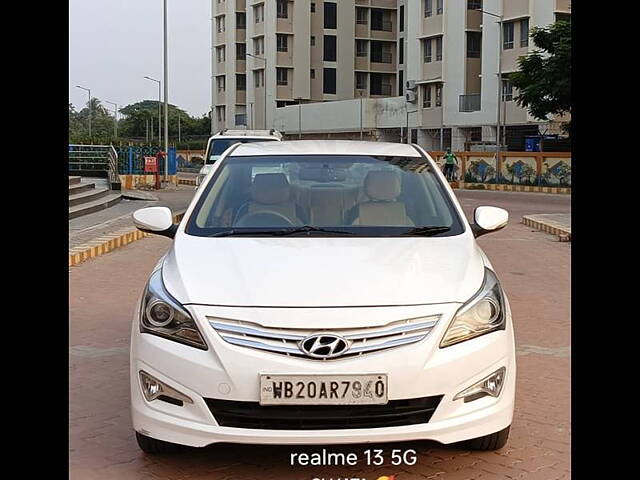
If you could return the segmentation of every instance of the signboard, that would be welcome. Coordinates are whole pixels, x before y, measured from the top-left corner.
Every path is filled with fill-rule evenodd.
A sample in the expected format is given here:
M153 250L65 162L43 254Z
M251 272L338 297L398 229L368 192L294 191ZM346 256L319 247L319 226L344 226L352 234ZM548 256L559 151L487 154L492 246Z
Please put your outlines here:
M155 173L158 171L158 166L156 157L152 157L146 156L144 157L145 163L144 171L146 172Z

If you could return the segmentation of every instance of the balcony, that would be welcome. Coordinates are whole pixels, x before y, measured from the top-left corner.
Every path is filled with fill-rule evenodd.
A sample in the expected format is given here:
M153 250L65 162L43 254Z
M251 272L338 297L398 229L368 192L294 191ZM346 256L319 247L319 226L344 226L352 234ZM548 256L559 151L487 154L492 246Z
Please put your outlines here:
M380 21L372 20L371 25L371 30L373 31L377 31L392 32L393 30L393 22L390 20L382 20Z
M470 112L479 111L481 108L481 94L471 94L467 95L459 95L459 112Z
M389 64L393 63L393 56L391 52L380 52L372 51L371 56L371 62L376 63L382 63Z

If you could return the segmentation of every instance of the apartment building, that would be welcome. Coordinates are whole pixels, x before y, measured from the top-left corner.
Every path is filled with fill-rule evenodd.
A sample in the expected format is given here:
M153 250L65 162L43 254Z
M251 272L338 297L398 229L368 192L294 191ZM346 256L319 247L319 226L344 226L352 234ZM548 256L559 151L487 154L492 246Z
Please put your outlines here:
M410 138L429 148L448 146L458 149L477 142L495 143L498 106L498 82L501 86L500 113L504 139L514 133L532 131L541 123L515 104L509 74L517 69L517 58L533 49L528 34L533 26L547 26L560 17L570 15L570 0L212 0L212 106L214 110L214 129L244 126L251 128L279 128L291 132L301 131L307 136L331 130L332 125L312 114L321 102L350 102L362 109L363 101L383 117L390 108L396 113L400 104L410 115ZM390 127L384 119L373 120L375 128L387 130L382 137L407 136L405 115L396 115L403 120ZM363 114L354 111L353 122L343 132L356 132L362 128ZM498 80L498 59L503 76ZM336 111L344 112L344 108L335 103ZM299 121L303 114L305 119L304 130Z

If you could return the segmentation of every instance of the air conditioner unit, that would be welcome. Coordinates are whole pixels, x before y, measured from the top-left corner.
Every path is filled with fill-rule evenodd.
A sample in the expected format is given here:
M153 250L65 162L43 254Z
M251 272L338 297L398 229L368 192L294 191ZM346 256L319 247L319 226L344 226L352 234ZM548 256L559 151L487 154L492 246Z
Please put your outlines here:
M405 94L406 101L410 103L415 103L417 99L417 96L415 92L411 91L407 91Z
M406 89L409 90L415 90L416 88L416 81L414 80L407 80L406 83Z

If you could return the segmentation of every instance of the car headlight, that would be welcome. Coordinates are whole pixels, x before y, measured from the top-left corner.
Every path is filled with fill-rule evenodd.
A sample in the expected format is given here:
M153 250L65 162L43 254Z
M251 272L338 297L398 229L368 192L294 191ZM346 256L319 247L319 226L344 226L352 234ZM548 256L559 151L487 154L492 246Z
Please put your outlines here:
M205 350L208 348L194 321L188 312L166 291L162 279L162 270L158 269L152 274L146 287L140 313L140 332L149 333Z
M504 296L498 280L494 272L485 267L485 274L483 284L479 291L457 311L447 330L440 344L441 349L497 330L505 329L506 319Z

